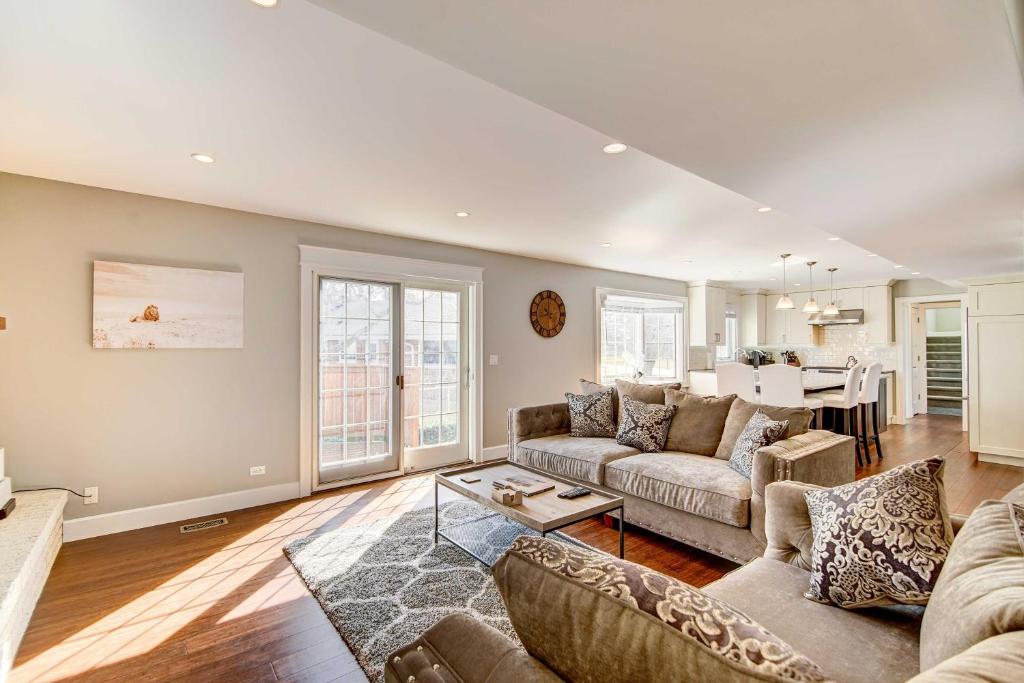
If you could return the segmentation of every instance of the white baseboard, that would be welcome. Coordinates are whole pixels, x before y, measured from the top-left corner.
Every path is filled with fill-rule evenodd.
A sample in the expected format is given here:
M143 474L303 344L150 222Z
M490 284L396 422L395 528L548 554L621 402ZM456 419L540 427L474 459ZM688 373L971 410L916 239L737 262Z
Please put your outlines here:
M508 447L506 443L501 445L483 448L481 453L483 462L506 459L508 456Z
M1024 458L1017 456L978 452L978 460L982 462L1009 465L1017 467L1024 467Z
M144 507L108 513L64 521L64 542L68 542L179 521L293 499L299 498L299 481L287 483Z

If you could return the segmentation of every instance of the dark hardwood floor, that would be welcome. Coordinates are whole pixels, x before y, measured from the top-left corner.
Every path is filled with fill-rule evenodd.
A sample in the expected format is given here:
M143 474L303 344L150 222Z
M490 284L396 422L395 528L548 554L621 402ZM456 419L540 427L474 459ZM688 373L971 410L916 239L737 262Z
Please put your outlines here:
M229 513L229 525L187 535L180 534L174 524L69 543L62 548L17 657L11 681L106 681L135 680L348 682L365 680L353 658L280 550L291 539L394 514L432 503L430 474L347 488L301 500ZM920 416L905 426L893 426L882 436L885 459L860 470L859 477L936 453L947 456L946 479L949 503L954 512L967 513L983 499L1001 496L1024 480L1022 468L979 463L969 451L959 417ZM626 557L700 587L736 567L731 563L640 530L627 528ZM569 527L567 532L599 548L615 551L618 534L595 519Z

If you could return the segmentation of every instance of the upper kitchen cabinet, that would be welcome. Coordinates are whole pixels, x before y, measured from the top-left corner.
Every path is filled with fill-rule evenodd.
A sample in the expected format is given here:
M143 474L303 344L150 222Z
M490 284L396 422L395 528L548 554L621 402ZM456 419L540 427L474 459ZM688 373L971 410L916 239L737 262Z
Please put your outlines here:
M864 288L860 287L850 287L852 288L835 289L835 303L840 310L861 309L865 309L865 303ZM826 302L821 304L823 309Z
M978 316L1009 315L1024 315L1024 282L1007 282L968 286L968 307L971 315Z
M717 346L725 343L726 335L725 329L726 323L726 304L727 294L725 288L704 283L689 286L688 293L690 316L690 345L695 346Z
M740 301L740 312L739 316L740 330L740 346L747 347L762 345L766 344L767 300L766 295L759 293L742 294Z
M808 324L808 314L803 313L801 309L810 296L808 292L791 292L790 297L794 304L794 309L780 310L775 307L780 295L776 294L771 294L766 297L766 306L765 345L774 346L803 346L814 345L812 326Z
M862 287L863 297L864 322L863 327L866 334L866 343L875 344L889 344L893 342L893 315L892 292L891 287L886 285ZM839 308L847 308L845 305Z

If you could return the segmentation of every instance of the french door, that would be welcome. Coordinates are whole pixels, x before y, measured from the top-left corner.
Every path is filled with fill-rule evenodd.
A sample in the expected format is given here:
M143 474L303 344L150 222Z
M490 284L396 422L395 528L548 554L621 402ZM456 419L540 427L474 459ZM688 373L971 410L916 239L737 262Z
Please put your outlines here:
M317 452L318 485L398 471L427 468L470 459L467 434L468 412L467 298L465 289L408 281L384 282L322 276L318 278L318 369Z

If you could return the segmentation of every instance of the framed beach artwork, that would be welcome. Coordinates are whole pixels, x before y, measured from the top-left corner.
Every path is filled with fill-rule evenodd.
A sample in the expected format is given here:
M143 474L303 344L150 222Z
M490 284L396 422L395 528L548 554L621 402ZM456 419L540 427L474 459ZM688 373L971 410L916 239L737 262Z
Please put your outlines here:
M127 349L215 348L243 348L243 330L244 275L240 273L145 265L94 260L93 313L93 344L94 348Z

